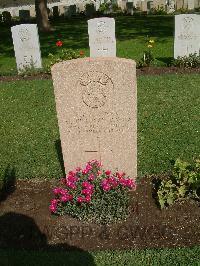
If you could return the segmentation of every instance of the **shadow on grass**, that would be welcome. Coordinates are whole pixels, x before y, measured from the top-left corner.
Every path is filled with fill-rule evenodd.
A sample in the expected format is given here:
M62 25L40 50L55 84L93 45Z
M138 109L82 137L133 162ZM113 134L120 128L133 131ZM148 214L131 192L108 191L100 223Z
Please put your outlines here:
M129 16L120 16L115 18L116 24L116 36L119 41L142 38L142 40L148 36L157 38L157 42L162 42L170 36L173 37L174 21L173 16L143 16L139 17ZM56 47L56 41L61 39L64 43L63 47L69 49L69 48L77 50L84 49L89 49L89 45L87 27L87 17L76 17L69 20L64 19L60 19L51 23L55 30L55 31L47 33L40 33L40 40L42 55L43 57L47 57L50 52L54 54L58 52L58 47ZM4 37L3 42L0 43L0 50L2 55L9 57L14 56L14 52L12 40L10 26L0 25L0 31Z
M0 202L6 200L8 196L14 192L16 187L16 177L15 168L13 168L9 164L5 170L4 176L1 182L0 183Z
M47 242L47 236L41 231L32 218L22 214L11 212L5 214L0 217L0 246L1 265L75 265L73 266L84 265L91 266L95 265L93 258L87 251L84 251L77 247L68 245L67 243L55 245L49 245ZM2 254L4 251L7 254L6 259ZM11 251L12 255L8 256ZM59 252L57 254L54 252Z
M57 154L58 159L62 170L62 174L65 175L65 172L64 163L62 151L61 142L60 140L56 140L55 143L55 147Z
M156 59L159 61L163 62L166 66L172 66L172 63L174 59L173 57L157 57Z

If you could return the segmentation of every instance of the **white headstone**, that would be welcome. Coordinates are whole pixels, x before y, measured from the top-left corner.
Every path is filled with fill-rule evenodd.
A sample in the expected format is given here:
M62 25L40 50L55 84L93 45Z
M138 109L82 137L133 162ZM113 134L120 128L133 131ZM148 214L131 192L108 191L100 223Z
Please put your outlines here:
M193 10L195 7L195 0L191 0L189 1L188 2L188 8L189 10Z
M174 13L175 11L175 2L172 0L169 1L168 9L168 13Z
M179 56L183 57L184 56L189 56L189 54L193 54L195 53L199 54L200 50L200 15L192 14L184 14L180 15L176 15L175 18L175 31L174 52L174 58L176 58Z
M101 18L97 18L89 20L88 21L88 29L89 39L90 53L90 57L116 57L116 49L115 28L115 21L113 18L103 17Z
M34 67L35 68L41 68L42 66L41 60L41 56L39 40L37 26L36 24L23 24L11 27L12 36L13 40L14 47L17 66L18 72L22 72L28 68Z

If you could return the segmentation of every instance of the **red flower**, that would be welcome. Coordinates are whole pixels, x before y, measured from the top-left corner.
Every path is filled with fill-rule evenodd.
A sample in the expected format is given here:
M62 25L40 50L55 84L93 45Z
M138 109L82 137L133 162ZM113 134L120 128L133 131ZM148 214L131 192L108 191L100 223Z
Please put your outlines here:
M110 176L111 172L110 170L106 170L105 173L107 176Z
M63 42L59 40L59 41L56 42L56 46L59 47L61 47L63 44Z
M80 56L83 56L84 55L84 51L81 50L80 52Z

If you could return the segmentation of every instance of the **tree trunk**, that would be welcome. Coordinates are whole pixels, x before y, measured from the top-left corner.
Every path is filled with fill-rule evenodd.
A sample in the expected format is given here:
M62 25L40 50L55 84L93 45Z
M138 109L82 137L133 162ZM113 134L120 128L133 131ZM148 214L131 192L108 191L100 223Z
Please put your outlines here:
M48 32L52 30L52 28L49 21L48 16L47 4L47 0L35 0L35 4L36 16L37 23L39 30Z

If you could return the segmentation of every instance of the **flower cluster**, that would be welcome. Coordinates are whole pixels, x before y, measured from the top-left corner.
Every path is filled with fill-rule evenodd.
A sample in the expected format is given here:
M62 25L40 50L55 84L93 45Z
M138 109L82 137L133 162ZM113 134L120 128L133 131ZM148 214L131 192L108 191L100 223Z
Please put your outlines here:
M122 173L116 172L114 176L113 174L112 176L111 171L107 170L108 171L105 171L106 178L103 179L101 183L101 186L104 191L111 191L109 190L114 189L121 185L121 186L126 187L132 189L136 189L136 185L135 180L134 180L130 178L125 178L125 174L124 172Z
M153 39L149 39L147 43L147 47L149 48L153 48L153 46L155 42Z
M135 180L130 178L126 177L125 173L121 173L117 172L113 174L110 170L103 170L101 163L96 160L91 160L86 164L84 168L77 167L74 171L69 172L65 177L61 179L62 187L57 187L53 189L53 193L55 197L51 202L50 207L50 211L53 213L58 213L58 209L67 208L71 208L73 205L79 208L87 205L88 206L92 205L96 199L101 197L100 193L110 193L114 190L118 189L120 193L120 191L126 189L136 189L136 185Z

